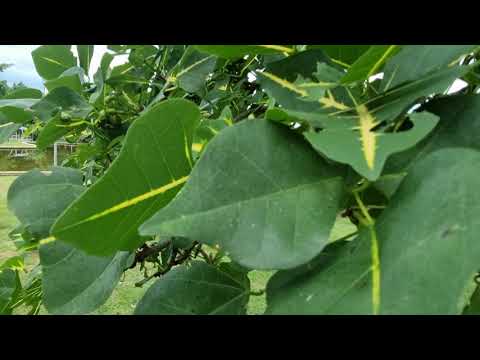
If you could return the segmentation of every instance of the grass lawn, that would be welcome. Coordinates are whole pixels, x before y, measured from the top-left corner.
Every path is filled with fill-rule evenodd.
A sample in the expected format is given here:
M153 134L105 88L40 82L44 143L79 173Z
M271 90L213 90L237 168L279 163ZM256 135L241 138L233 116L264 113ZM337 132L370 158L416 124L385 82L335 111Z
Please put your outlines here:
M144 277L137 271L128 271L106 303L93 313L97 315L110 315L131 314L133 311L137 302L148 288L155 280L141 288L137 288L133 285ZM15 177L0 176L0 263L4 259L16 254L15 247L9 239L8 234L17 224L17 220L8 210L6 206L6 196L8 188ZM274 272L256 271L249 272L252 290L257 290L264 289L268 280ZM260 296L252 296L248 305L248 314L262 314L266 308L265 295ZM332 232L332 240L339 238L356 230L348 221L341 219L336 224ZM26 260L27 264L36 264L38 260L38 255L33 253ZM43 308L41 314L47 313Z

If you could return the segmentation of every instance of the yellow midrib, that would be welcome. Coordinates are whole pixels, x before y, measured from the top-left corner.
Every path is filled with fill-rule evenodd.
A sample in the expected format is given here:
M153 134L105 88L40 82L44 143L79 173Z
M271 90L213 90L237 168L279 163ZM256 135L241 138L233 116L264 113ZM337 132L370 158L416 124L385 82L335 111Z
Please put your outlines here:
M101 218L124 209L156 196L174 188L186 182L189 176L185 176L180 178L158 188L149 191L145 193L135 197L131 199L126 200L107 209L101 212L92 215L73 224L69 225L57 230L56 233L58 233L88 222Z

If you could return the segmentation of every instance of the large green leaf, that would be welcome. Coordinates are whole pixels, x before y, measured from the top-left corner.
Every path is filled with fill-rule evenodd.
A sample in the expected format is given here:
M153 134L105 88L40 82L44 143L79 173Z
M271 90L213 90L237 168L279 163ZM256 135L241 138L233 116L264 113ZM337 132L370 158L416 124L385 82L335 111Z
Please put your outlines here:
M168 235L183 236L211 245L218 245L230 254L233 260L244 266L257 269L273 269L294 267L308 261L321 251L328 241L329 234L334 223L343 192L342 168L329 165L309 147L301 137L284 127L264 120L244 120L226 129L213 138L197 163L187 183L171 204L160 211L139 228L142 235Z
M33 113L30 108L40 100L37 99L0 99L0 115L4 118L9 122L22 123L30 121L33 117Z
M188 100L176 99L162 102L140 116L129 129L121 152L105 174L76 201L72 204L53 226L52 235L93 255L110 255L119 250L134 250L146 240L138 235L137 227L171 200L186 180L192 168L191 152L193 132L200 116L198 108Z
M410 45L403 46L400 52L388 61L384 71L384 76L382 82L382 87L383 91L387 90L403 83L420 78L431 72L440 68L445 67L454 61L474 50L479 45Z
M396 45L373 45L361 56L352 64L347 73L342 79L342 83L347 84L354 83L354 82L367 80L371 76L376 74L390 57L396 54L400 50L400 46Z
M90 112L92 108L83 98L82 96L73 90L67 87L59 87L54 89L34 105L33 104L32 109L39 118L43 121L47 121L59 113L64 112L73 118L85 118Z
M232 59L240 58L246 55L261 55L283 53L287 53L289 54L294 52L293 47L286 45L196 45L195 47L200 51L210 54L225 58Z
M84 191L82 184L82 175L80 171L73 169L57 167L59 168L53 168L51 175L45 175L38 170L33 170L17 178L10 187L7 196L8 207L15 215L21 223L24 229L30 233L33 237L39 239L48 237L50 228L55 220L68 205Z
M181 266L174 269L153 284L148 290L138 304L135 310L135 315L246 315L246 307L249 297L249 287L245 287L245 281L240 282L229 274L220 270L216 267L203 262L195 261L189 267ZM244 274L243 276L248 284L248 278Z
M363 228L358 238L344 245L334 243L337 247L328 249L311 263L293 271L283 271L275 274L268 285L267 296L268 306L267 313L280 314L461 314L476 287L474 277L478 270L478 260L480 256L480 244L477 240L480 227L477 217L480 210L480 197L476 172L480 163L480 152L468 149L442 149L429 155L414 165L399 189L392 198L389 206L376 221L376 238L372 237L369 229ZM375 266L375 256L379 254L379 265Z
M84 74L84 70L79 67L72 67L61 74L59 77L45 82L45 86L48 90L50 92L57 88L62 87L66 87L71 89L79 93L81 93L83 89L83 85L82 85Z
M2 98L5 99L40 99L43 95L43 94L40 90L33 88L20 88L10 92Z
M33 61L38 74L46 80L51 80L58 77L66 70L77 65L76 59L70 49L71 45L43 45L32 51L32 55Z
M109 258L102 258L87 255L83 252L59 241L40 246L40 263L42 267L42 281L43 301L45 306L50 313L61 314L81 314L91 312L104 303L111 294L126 266L125 263L129 254L121 252ZM58 216L62 213L69 204L83 192L81 171L67 168L54 168L52 174L47 176L36 170L21 176L12 184L8 194L8 204L27 230L38 238L48 237L50 227Z
M358 126L352 129L348 128L328 129L318 132L309 132L305 134L306 139L312 144L314 148L332 160L351 165L361 175L372 181L376 180L380 175L386 160L390 155L404 150L413 146L433 130L438 121L438 117L428 113L414 113L409 116L414 128L405 131L394 133L383 133L372 130L378 123L372 115L366 109L359 108L358 115Z
M89 73L90 65L91 61L94 51L94 45L77 45L77 49L79 60L80 65L88 76Z
M55 314L86 314L93 311L104 303L109 297L127 266L128 252L118 252L115 256L107 257L90 256L81 251L60 241L57 241L40 246L40 261L42 268L42 280L43 302L48 312Z

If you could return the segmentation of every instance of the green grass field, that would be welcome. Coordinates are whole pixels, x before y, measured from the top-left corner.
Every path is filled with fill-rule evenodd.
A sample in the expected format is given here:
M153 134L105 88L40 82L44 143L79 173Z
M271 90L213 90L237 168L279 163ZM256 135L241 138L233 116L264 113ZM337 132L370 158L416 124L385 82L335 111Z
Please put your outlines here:
M97 315L120 315L132 313L138 301L151 284L150 283L141 288L137 288L133 285L144 277L139 271L128 271L106 303L94 312ZM8 234L17 224L17 220L8 210L6 204L6 196L8 188L16 177L10 177L0 176L0 262L4 259L16 254L15 247L9 239ZM258 291L264 289L268 280L274 272L254 271L249 273L252 290ZM248 307L248 314L262 314L266 308L265 295L251 297ZM339 220L334 228L332 232L332 239L336 239L341 237L354 231L354 226L343 220ZM32 265L38 262L38 255L32 252L26 260L27 265ZM43 308L41 314L47 313Z

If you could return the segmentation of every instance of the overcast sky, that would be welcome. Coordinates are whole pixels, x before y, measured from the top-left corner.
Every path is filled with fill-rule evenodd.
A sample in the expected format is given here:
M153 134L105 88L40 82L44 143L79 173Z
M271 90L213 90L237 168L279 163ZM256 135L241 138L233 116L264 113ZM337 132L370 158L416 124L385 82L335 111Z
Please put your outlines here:
M14 82L22 82L27 86L44 90L43 81L37 74L32 59L31 52L40 45L0 45L0 63L8 63L13 65L5 71L0 73L0 80L7 80L10 85ZM91 77L98 67L102 56L107 50L106 45L95 45L94 52L92 59L90 70L90 75ZM449 93L455 92L465 86L465 81L457 80L450 89ZM125 56L119 56L114 58L112 65L114 66L125 62ZM72 45L72 49L76 55L76 47Z
M0 80L7 80L10 85L14 82L21 82L30 87L37 88L43 91L44 88L42 79L37 75L31 55L31 52L40 45L0 45L0 63L14 64L5 71L0 73ZM91 63L90 72L92 76L94 71L95 72L99 65L102 56L107 50L106 45L95 45L94 52ZM125 57L116 57L112 63L113 66L117 65L125 61ZM76 54L76 47L72 45L72 51Z

